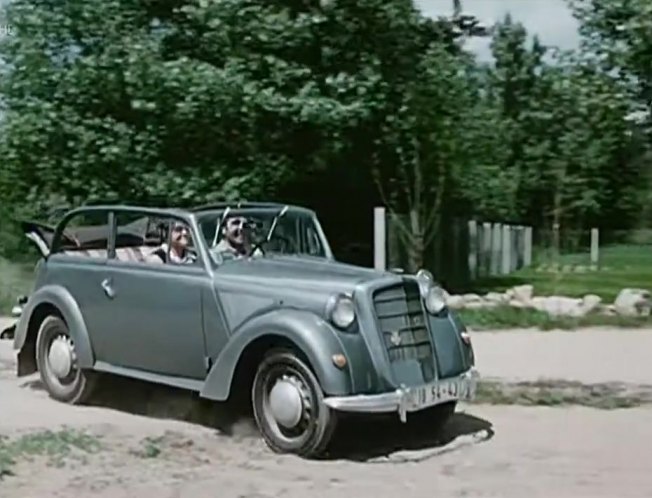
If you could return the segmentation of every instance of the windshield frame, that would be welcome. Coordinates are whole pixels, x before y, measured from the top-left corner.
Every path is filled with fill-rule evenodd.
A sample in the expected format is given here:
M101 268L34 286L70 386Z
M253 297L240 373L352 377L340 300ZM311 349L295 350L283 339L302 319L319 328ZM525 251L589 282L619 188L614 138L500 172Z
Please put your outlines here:
M215 266L219 266L225 261L221 254L215 252L211 249L212 245L212 240L207 240L203 228L203 224L210 220L216 220L217 230L226 209L229 209L229 215L242 215L246 216L255 215L262 215L267 216L271 219L280 214L282 210L285 210L283 217L291 215L302 217L307 221L311 222L324 252L324 256L317 256L299 253L293 254L283 254L283 256L297 256L312 257L329 260L334 260L334 256L331 248L322 226L315 212L306 208L280 204L276 206L239 207L236 205L204 210L193 213L193 217L196 224L198 235L210 260Z

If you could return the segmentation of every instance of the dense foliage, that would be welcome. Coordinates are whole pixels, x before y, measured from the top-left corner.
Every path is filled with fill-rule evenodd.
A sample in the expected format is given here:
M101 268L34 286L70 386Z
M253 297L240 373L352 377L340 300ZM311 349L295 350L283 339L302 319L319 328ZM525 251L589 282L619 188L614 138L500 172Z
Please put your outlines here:
M532 39L520 24L507 17L487 32L454 1L451 17L425 19L410 0L89 0L80 3L49 0L13 0L4 10L13 35L0 38L0 56L5 62L0 87L4 112L0 126L0 193L4 215L35 215L53 207L110 200L187 205L218 199L269 198L305 203L318 209L336 246L354 242L354 234L369 241L371 207L381 201L402 215L401 233L412 249L411 262L417 266L446 219L470 217L548 226L632 226L646 201L648 129L625 119L633 110L650 110L650 15L646 1L580 0L573 2L581 21L585 45L575 53L560 53ZM465 38L490 35L494 63L482 64L463 48ZM613 27L616 21L626 24L625 30Z

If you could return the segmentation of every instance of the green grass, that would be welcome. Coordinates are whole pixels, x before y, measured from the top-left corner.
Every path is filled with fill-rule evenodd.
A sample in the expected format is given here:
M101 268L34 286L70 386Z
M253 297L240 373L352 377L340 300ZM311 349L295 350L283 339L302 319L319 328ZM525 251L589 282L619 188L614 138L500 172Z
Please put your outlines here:
M28 295L31 291L34 277L34 264L21 264L10 262L4 259L0 258L0 314L8 314L16 302L16 298L22 294Z
M565 330L573 330L581 327L598 326L626 327L632 328L652 326L652 317L641 317L607 316L595 313L580 318L566 317L551 317L547 313L532 309L524 309L512 307L506 305L493 308L479 309L463 309L456 311L466 326L474 330L491 330L515 328L538 328L544 330L560 329Z
M561 255L558 260L559 271L536 271L539 266L536 262L532 266L503 277L484 278L473 282L470 291L477 293L485 293L491 291L504 291L516 285L533 284L535 295L560 295L572 297L581 297L586 294L597 294L606 302L613 302L620 290L627 287L652 289L652 246L638 245L615 245L600 248L600 257L599 268L595 271L589 271L589 254L571 254ZM584 266L584 272L561 271L565 267L573 269L579 265Z
M13 468L21 460L37 457L46 457L48 465L60 467L65 464L66 459L76 459L84 462L86 454L96 453L102 449L102 445L97 437L80 431L65 428L56 432L48 430L40 432L26 434L12 440L5 436L0 436L0 479L14 474Z

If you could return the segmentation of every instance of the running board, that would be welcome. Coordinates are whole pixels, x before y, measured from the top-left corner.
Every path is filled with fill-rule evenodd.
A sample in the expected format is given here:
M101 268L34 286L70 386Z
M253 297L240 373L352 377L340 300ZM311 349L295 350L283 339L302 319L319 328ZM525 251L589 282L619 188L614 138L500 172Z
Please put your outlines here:
M139 370L111 365L105 362L97 361L92 368L96 371L145 381L198 392L201 391L204 385L204 381L196 380L183 377L170 376Z

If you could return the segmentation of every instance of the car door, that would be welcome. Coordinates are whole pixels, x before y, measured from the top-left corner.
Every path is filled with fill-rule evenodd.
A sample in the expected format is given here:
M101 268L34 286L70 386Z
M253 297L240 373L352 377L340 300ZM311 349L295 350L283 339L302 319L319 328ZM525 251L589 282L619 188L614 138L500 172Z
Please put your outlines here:
M147 245L153 242L149 233L142 233L142 245L117 248L106 263L101 284L104 301L100 311L101 317L94 320L101 325L93 332L97 358L113 366L140 370L158 374L202 380L207 375L205 345L202 314L202 293L212 292L212 280L200 260L190 265L145 261L144 254L153 252L157 247Z
M102 352L103 360L112 365L146 371L159 374L197 379L202 379L206 377L205 347L202 318L202 292L210 291L210 278L199 268L168 265L154 265L127 262L111 259L106 263L105 276L102 282L105 300L103 324L102 330L95 332L97 349Z

